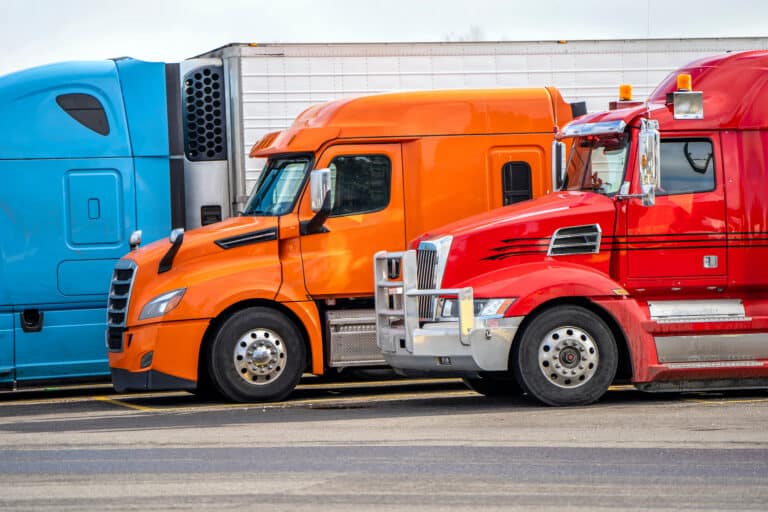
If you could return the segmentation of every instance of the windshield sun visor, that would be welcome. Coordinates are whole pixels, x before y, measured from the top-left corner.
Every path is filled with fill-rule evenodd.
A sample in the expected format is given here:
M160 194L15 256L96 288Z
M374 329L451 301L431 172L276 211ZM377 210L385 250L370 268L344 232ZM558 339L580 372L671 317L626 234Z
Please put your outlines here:
M626 128L626 122L623 120L617 120L615 121L607 121L591 123L571 123L565 126L562 131L558 133L558 138L565 138L588 135L620 134L624 132Z

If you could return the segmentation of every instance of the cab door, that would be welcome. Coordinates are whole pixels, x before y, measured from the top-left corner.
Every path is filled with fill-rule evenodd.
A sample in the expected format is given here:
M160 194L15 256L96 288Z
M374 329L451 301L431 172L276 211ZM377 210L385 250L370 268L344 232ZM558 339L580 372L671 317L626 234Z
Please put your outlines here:
M324 152L314 167L331 169L331 212L325 223L323 232L301 236L301 250L306 289L313 298L373 296L373 255L380 250L395 251L405 249L405 237L401 149L399 144L334 145ZM315 214L311 211L309 193L304 193L300 204L299 217L302 223L310 220Z
M724 287L727 283L725 204L718 138L693 134L689 137L668 138L661 141L661 183L654 206L644 208L638 200L631 200L628 206L627 247L628 281L630 287L683 293L708 287Z

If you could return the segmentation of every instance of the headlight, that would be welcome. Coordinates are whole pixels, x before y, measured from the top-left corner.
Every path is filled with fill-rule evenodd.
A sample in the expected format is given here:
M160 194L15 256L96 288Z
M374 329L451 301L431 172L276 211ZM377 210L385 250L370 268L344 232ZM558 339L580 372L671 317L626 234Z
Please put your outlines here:
M147 319L161 316L175 309L181 301L186 289L176 289L156 297L146 304L143 308L139 316L139 320Z
M474 308L474 315L480 317L503 317L511 305L515 302L516 298L501 298L497 299L475 299L473 304ZM442 299L441 317L446 318L458 318L458 303L457 299Z

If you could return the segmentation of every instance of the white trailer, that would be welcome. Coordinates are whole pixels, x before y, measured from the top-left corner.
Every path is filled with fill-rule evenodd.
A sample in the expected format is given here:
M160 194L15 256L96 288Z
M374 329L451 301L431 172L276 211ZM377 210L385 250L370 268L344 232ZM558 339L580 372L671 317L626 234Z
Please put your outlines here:
M263 162L247 157L250 147L266 133L285 129L299 113L311 105L342 97L400 90L468 88L488 88L557 86L567 101L586 101L589 111L604 110L609 101L616 99L619 83L633 84L635 98L645 98L662 78L681 65L699 57L732 51L768 48L768 38L737 38L654 39L517 42L370 43L360 44L229 44L183 62L181 86L184 99L185 77L194 75L199 67L212 66L222 69L226 96L226 131L229 159L190 159L189 147L185 147L185 179L187 195L187 227L193 227L205 222L202 218L219 204L222 217L228 217L239 210L257 179Z

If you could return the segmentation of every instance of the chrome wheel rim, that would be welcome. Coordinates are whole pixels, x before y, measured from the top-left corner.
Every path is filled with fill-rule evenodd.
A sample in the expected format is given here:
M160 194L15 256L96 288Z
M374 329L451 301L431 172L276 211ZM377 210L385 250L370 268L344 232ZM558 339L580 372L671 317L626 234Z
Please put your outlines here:
M580 328L572 326L563 326L550 331L541 341L538 351L538 361L541 372L550 383L561 388L571 389L579 387L587 383L597 371L599 362L599 354L596 342L588 332Z
M275 380L284 371L287 357L284 341L276 332L268 329L252 329L242 335L235 344L234 353L234 362L236 370L242 379L251 385L265 385Z

